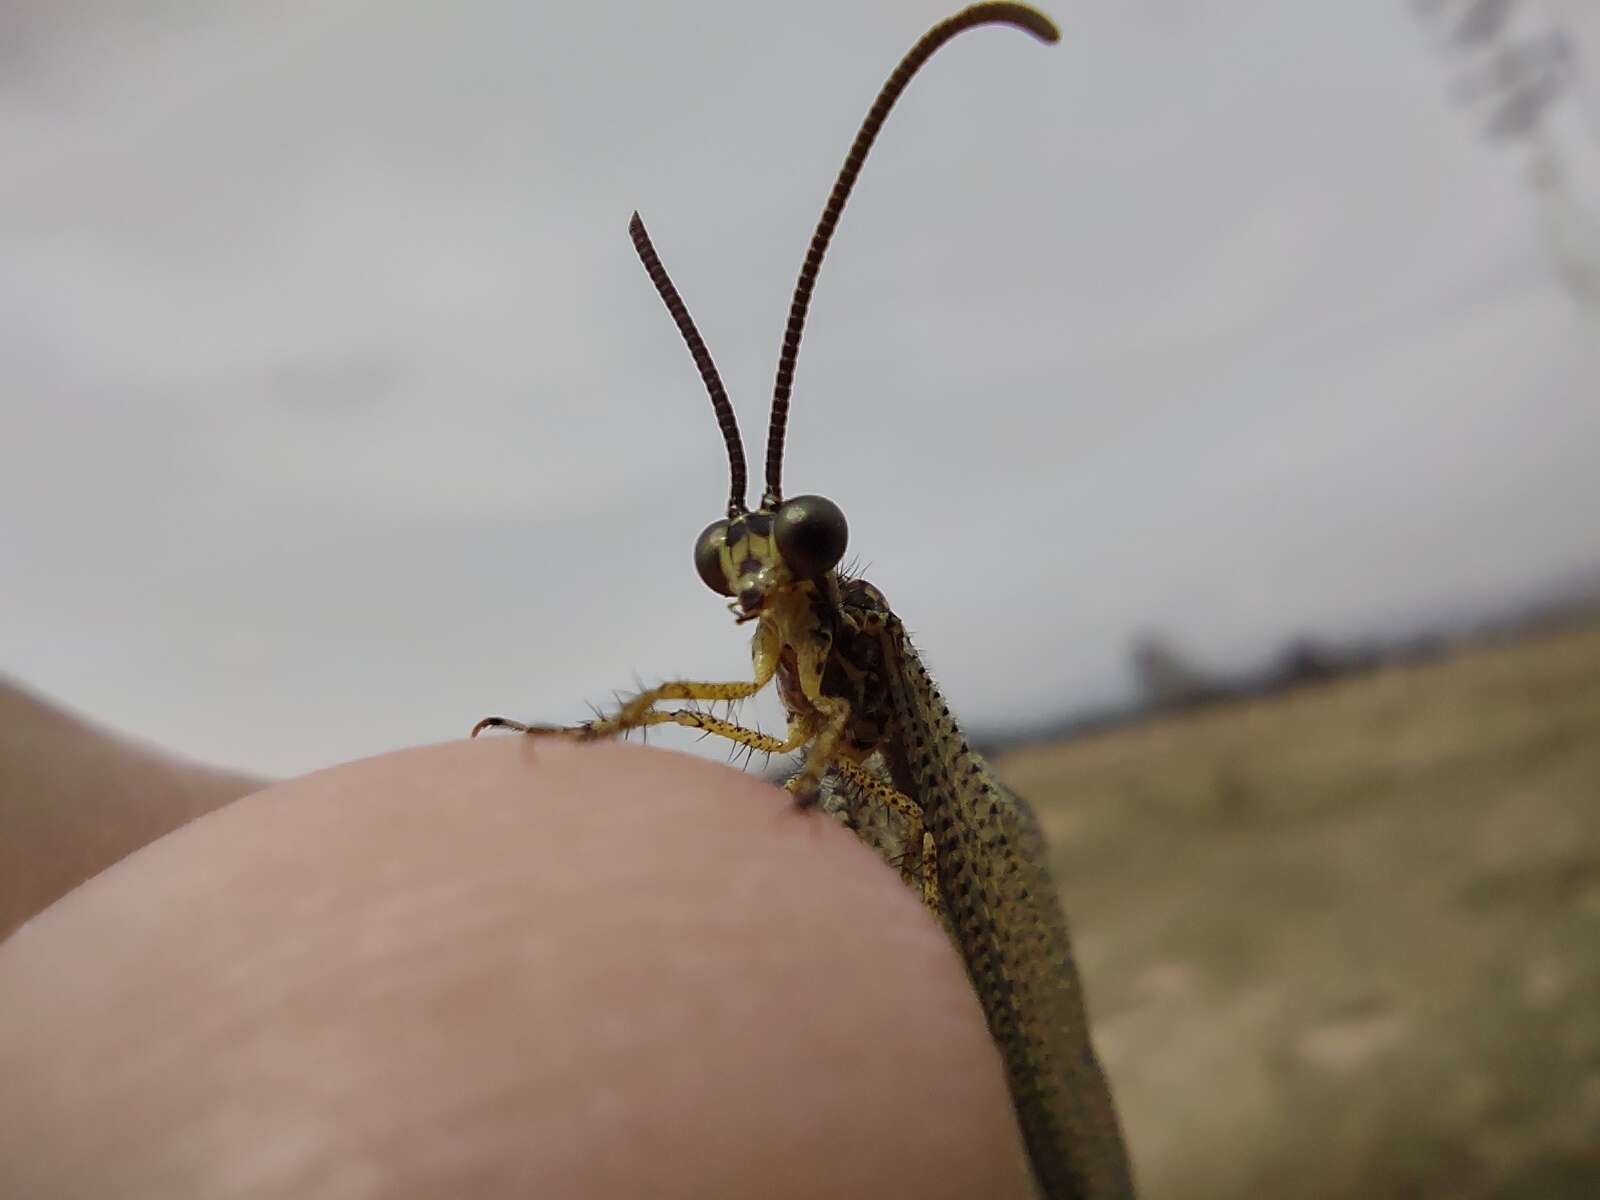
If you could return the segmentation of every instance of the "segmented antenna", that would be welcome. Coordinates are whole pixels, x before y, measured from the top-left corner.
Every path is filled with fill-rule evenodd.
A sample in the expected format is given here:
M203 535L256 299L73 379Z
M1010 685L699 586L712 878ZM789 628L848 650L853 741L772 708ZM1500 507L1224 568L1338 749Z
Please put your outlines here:
M1059 31L1046 16L1024 5L1013 3L980 3L965 9L933 27L914 45L885 82L856 135L822 211L800 270L785 329L776 376L766 455L766 487L762 507L770 507L781 500L781 468L788 409L796 361L811 295L822 260L865 158L896 100L921 66L945 43L967 29L986 24L1006 24L1020 28L1046 43L1058 41Z
M735 414L710 354L677 290L671 281L652 244L639 214L635 211L629 223L629 232L636 250L652 282L674 321L694 360L712 402L718 424L725 441L730 465L730 494L727 512L730 518L746 513L747 469Z

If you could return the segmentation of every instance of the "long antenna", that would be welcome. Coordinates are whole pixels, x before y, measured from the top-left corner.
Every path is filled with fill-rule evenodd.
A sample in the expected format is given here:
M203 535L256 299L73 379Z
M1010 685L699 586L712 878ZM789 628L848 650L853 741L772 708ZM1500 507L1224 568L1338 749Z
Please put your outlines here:
M730 494L727 511L730 518L746 513L747 469L735 414L710 354L677 290L671 281L652 244L639 214L635 211L629 223L629 232L636 250L652 282L674 321L694 360L710 397L719 427L725 440L730 465Z
M767 444L764 508L781 501L781 467L789 401L797 357L811 295L822 260L865 158L896 100L921 66L945 43L967 29L986 24L1005 24L1020 28L1046 43L1056 42L1060 35L1054 24L1041 13L1020 3L981 3L969 7L933 27L909 51L886 81L861 125L843 163L814 232L798 278L785 329L776 377Z

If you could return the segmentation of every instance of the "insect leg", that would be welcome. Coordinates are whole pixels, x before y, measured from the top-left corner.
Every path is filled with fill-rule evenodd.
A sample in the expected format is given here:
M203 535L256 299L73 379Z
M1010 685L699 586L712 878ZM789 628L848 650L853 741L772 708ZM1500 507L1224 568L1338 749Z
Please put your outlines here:
M906 824L904 851L898 868L906 884L918 889L924 904L942 923L948 925L948 920L939 889L936 850L931 834L925 831L922 809L912 799L858 764L843 758L832 765L864 793L898 814ZM914 853L919 856L918 868L912 869L907 863Z
M810 738L810 731L803 726L792 727L784 740L699 711L678 709L680 710L658 710L648 713L640 723L646 725L673 723L728 739L752 750L772 754L790 753Z
M486 729L499 728L536 736L565 736L581 740L592 740L624 733L631 729L662 723L662 719L649 719L655 715L654 706L662 700L727 701L732 702L752 697L769 683L776 672L780 653L780 641L776 628L764 620L758 628L753 644L754 678L748 681L708 682L682 680L670 681L644 691L622 704L616 714L568 726L524 723L501 717L485 717L473 727L470 736L475 737Z
M851 709L848 701L838 697L831 697L818 694L807 696L812 705L824 715L825 722L816 734L801 769L786 784L800 807L808 807L816 803L822 778L829 767L841 765L835 761L835 752L838 742L849 722Z
M584 741L609 737L635 729L676 720L676 711L656 710L653 706L661 700L734 701L748 698L765 686L767 680L758 678L750 681L711 682L691 681L671 681L645 691L625 702L613 716L602 717L572 725L528 724L501 717L485 717L475 725L470 736L475 737L484 730L494 728L541 736L565 736Z

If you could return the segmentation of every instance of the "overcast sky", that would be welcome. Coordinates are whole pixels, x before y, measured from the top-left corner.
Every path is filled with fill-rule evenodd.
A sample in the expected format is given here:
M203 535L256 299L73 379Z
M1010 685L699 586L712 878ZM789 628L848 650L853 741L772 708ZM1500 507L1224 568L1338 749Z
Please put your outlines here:
M0 452L0 671L121 729L212 761L283 773L464 731L483 713L572 720L637 678L746 676L749 639L693 572L691 542L724 505L727 468L701 384L625 235L637 207L718 360L758 464L782 319L807 236L858 120L895 61L950 3L609 4L13 1L0 16L0 340L6 414ZM914 83L880 139L821 275L798 373L785 482L843 505L856 553L905 620L968 725L993 731L1127 696L1129 640L1158 630L1208 666L1260 663L1293 634L1351 637L1470 620L1600 566L1600 325L1553 269L1549 201L1528 186L1528 148L1489 146L1451 92L1460 67L1400 0L1324 4L1125 0L1052 9L1066 36L1049 49L1009 29L980 29L947 46ZM1573 162L1595 151L1581 102L1569 96L1550 118ZM1549 7L1600 61L1595 15L1573 2Z

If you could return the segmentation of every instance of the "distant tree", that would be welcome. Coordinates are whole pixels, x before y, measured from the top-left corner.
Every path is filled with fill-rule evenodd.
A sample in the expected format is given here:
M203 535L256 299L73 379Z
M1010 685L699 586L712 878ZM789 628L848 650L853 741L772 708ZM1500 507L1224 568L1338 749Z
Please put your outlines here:
M1147 634L1135 640L1130 653L1131 664L1142 699L1148 707L1164 709L1191 706L1216 698L1222 690L1207 674L1195 666L1166 639L1156 634Z
M1290 642L1280 655L1268 681L1268 687L1273 689L1298 687L1327 681L1346 669L1346 663L1338 650L1311 637L1301 637Z

